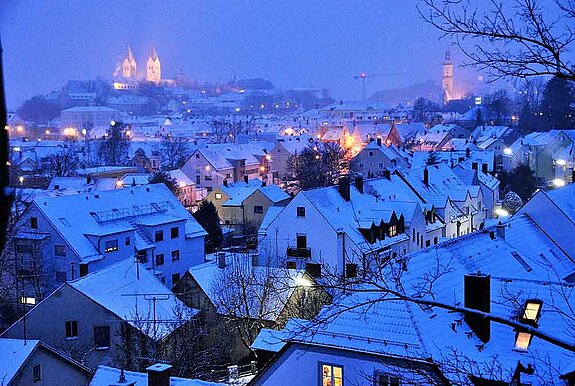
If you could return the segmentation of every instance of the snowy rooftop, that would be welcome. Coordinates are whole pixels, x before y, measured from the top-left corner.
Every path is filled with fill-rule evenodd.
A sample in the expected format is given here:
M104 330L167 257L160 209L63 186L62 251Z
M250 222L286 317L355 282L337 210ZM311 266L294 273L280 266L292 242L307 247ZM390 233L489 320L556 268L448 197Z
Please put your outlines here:
M89 385L90 386L119 386L123 384L118 382L120 377L121 371L120 369L102 365L99 365ZM137 386L148 386L148 377L147 373L128 371L124 370L125 384ZM221 386L222 384L198 380L174 377L170 377L170 386Z
M189 309L179 300L149 271L142 266L138 267L133 259L129 258L69 283L68 284L91 299L155 340L162 339L197 314L199 310ZM155 305L155 326L152 320L154 319L152 298L158 298Z
M0 384L10 384L21 368L26 362L32 353L33 353L40 343L38 340L28 340L26 341L18 339L12 339L0 338L0 357L4 359L0 363Z
M198 237L206 234L203 229L164 184L154 184L137 187L131 187L87 194L80 194L58 197L37 197L33 202L36 208L43 213L76 253L81 258L101 255L97 248L84 234L91 234L100 235L114 233L119 227L125 230L134 229L134 216L138 213L138 220L143 221L147 216L161 213L185 220L185 232L187 237Z

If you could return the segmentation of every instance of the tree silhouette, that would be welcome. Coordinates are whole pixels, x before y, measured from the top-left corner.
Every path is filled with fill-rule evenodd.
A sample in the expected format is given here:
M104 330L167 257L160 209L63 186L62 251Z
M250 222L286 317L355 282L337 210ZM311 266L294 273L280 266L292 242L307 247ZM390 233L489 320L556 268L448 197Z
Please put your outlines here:
M192 215L196 220L206 231L208 235L205 239L205 247L207 253L212 253L221 247L223 239L222 230L218 213L216 208L212 202L206 201L202 201L199 205L197 211Z

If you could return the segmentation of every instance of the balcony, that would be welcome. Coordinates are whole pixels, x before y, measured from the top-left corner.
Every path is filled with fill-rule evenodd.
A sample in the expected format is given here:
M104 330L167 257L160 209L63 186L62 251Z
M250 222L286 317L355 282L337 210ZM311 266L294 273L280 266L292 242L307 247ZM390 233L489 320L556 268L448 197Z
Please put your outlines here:
M311 248L307 247L308 248L300 248L288 247L287 250L287 255L288 257L309 258L311 257Z

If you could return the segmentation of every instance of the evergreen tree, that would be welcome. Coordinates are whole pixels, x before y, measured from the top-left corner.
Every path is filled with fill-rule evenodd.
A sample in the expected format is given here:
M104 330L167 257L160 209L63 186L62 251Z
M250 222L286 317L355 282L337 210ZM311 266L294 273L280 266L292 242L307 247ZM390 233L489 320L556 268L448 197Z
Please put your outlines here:
M128 151L130 144L130 138L126 133L128 126L119 122L112 122L105 135L102 139L99 145L98 152L100 162L106 165L122 165L128 155Z
M439 158L436 152L434 151L430 151L426 160L426 165L429 166L434 165L439 163Z
M150 176L149 180L148 180L150 184L164 183L176 197L179 195L179 187L176 179L171 176L168 171L157 171Z
M543 95L541 103L541 110L545 130L572 128L575 124L574 114L571 104L575 103L575 93L573 89L573 84L567 80L554 75L547 83L543 91Z
M514 192L524 201L528 200L537 187L537 180L529 166L525 164L520 164L513 170L510 173L504 172L499 173L498 178L500 181L500 189L502 194L505 194L510 191Z
M211 253L219 249L222 246L223 236L219 216L216 207L212 202L206 201L202 201L199 205L197 211L193 215L197 222L205 229L208 234L205 239L205 248L207 253Z

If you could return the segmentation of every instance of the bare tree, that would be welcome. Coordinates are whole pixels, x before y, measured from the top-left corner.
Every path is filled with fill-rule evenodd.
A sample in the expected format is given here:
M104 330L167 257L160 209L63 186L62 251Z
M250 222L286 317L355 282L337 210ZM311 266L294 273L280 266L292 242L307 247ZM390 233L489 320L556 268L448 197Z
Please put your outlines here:
M175 137L170 135L163 138L160 143L160 147L161 153L165 161L165 165L169 168L176 168L181 166L185 160L188 153L188 143L185 138L181 137Z
M502 1L490 0L475 8L460 0L423 0L423 5L417 9L424 20L439 30L461 50L467 59L465 66L472 66L488 72L495 80L503 77L526 78L543 75L553 75L570 80L575 80L575 68L570 55L575 39L575 30L573 26L575 19L575 3L571 0L557 0L553 1L525 0Z
M67 177L71 175L76 169L77 163L72 150L71 149L59 153L51 154L49 157L49 166L50 170L54 176L59 177Z

